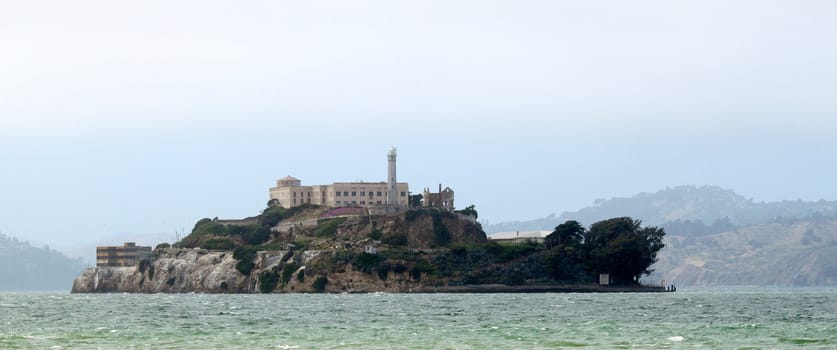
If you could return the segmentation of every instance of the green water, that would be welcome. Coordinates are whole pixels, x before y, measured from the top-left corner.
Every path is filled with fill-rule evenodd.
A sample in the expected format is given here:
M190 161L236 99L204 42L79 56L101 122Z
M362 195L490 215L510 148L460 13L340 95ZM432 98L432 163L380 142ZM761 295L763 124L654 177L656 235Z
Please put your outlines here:
M383 349L398 348L421 349L538 349L561 348L837 348L837 289L794 289L729 288L725 289L684 289L674 293L652 294L443 294L241 295L140 295L0 294L0 349L209 349L213 348L280 349L332 348L339 349Z

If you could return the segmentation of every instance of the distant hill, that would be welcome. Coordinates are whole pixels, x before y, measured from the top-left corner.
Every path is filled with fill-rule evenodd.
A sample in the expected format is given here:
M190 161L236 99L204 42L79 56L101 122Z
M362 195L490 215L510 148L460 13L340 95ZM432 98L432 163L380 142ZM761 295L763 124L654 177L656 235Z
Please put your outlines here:
M658 262L653 267L657 272L649 280L665 279L669 283L680 285L751 285L774 286L837 286L837 218L818 218L752 225L721 233L702 236L668 235L665 240L667 247L660 252Z
M652 266L657 272L645 281L649 282L662 280L679 285L751 285L792 286L837 285L837 201L799 201L755 202L732 191L714 186L679 186L651 193L641 193L631 197L595 201L593 205L579 210L527 221L500 223L486 226L486 232L549 230L568 220L576 220L587 226L595 222L613 217L628 216L642 220L644 225L664 227L667 233L665 240L667 247L660 251L658 263Z
M597 221L619 216L628 216L641 219L645 225L663 226L671 230L684 231L694 234L718 233L731 228L774 222L790 219L837 216L837 201L828 201L822 200L814 202L799 201L757 202L729 190L714 186L679 186L650 193L641 193L628 198L597 199L592 205L579 210L527 221L504 222L485 226L486 232L490 233L507 231L552 229L559 224L569 220L576 220L587 226Z
M0 291L51 291L68 290L77 274L85 268L81 259L71 259L59 252L46 247L41 248L33 247L27 242L22 242L14 238L0 234Z

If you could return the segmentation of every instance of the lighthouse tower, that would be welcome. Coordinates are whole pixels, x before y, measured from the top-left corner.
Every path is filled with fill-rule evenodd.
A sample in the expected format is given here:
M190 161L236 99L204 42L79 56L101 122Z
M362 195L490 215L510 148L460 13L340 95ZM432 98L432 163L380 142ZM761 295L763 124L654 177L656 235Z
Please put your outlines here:
M397 151L395 147L392 147L389 151L387 155L388 161L388 178L387 204L389 211L396 212L399 210L398 205L398 197L396 175L396 161Z

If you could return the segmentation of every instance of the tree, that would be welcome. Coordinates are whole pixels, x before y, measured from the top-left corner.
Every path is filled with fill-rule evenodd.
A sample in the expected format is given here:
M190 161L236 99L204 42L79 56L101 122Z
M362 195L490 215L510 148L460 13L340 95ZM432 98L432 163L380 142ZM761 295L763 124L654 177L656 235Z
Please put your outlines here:
M548 251L545 262L547 271L551 277L557 280L583 280L584 272L583 256L581 246L582 240L586 230L579 222L571 220L557 226L554 231L547 236L544 241Z
M464 209L456 211L458 213L463 215L470 216L474 217L474 219L478 219L478 213L476 209L475 210L475 205L472 205L468 206Z
M422 203L423 195L421 194L416 194L414 195L410 195L409 198L409 207L412 208L418 208L422 206L421 201Z
M575 245L580 244L584 236L586 230L580 223L574 220L569 220L562 224L556 226L554 231L547 236L546 236L544 241L546 246L550 249L556 246L568 245Z
M655 227L641 227L641 221L626 217L618 217L594 223L584 235L584 247L590 267L595 273L609 273L613 281L619 284L634 284L639 283L639 279L643 274L648 275L653 271L648 268L657 261L657 252L664 247L662 240L665 234L664 229Z

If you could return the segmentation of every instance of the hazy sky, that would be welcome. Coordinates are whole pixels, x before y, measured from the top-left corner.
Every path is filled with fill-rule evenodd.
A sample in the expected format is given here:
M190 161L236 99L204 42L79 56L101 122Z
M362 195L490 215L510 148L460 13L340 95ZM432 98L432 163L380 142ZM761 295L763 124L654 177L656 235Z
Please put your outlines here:
M60 246L132 234L167 233L190 228L201 217L232 218L258 214L277 178L290 174L308 184L385 179L387 148L399 147L399 180L409 182L413 192L442 183L455 189L459 208L475 203L482 219L492 222L539 217L588 205L596 198L624 196L681 184L720 185L759 200L837 198L837 39L837 1L429 1L3 1L0 10L0 233Z

